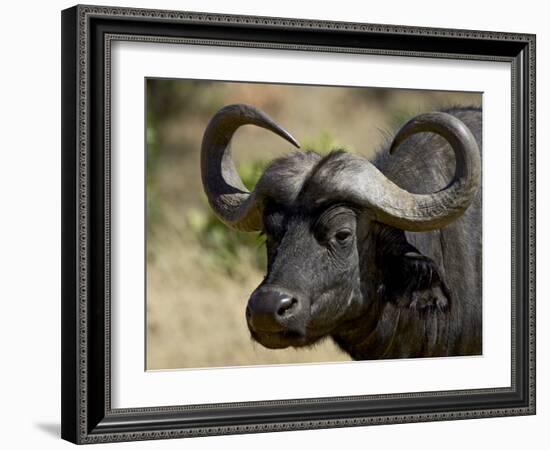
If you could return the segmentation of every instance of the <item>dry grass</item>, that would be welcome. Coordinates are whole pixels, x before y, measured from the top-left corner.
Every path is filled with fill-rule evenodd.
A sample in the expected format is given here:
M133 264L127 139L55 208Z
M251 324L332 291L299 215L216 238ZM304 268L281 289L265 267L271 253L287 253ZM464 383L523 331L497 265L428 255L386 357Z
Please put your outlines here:
M249 336L244 317L245 306L249 295L262 279L262 274L255 268L245 265L233 279L207 269L202 263L203 253L200 247L189 242L180 236L167 235L157 241L158 251L163 256L148 265L148 287L149 299L147 307L148 328L147 341L147 367L151 369L191 367L206 367L263 364L349 360L347 356L341 352L329 341L311 350L269 350L252 341Z
M147 368L158 369L316 362L350 360L328 339L311 349L268 350L251 341L244 318L244 309L249 296L264 275L245 258L236 262L237 268L232 277L208 264L207 253L189 227L187 214L190 208L205 208L200 181L199 162L200 139L210 115L222 105L237 102L246 102L262 108L289 130L302 142L315 142L323 133L347 149L370 157L388 137L391 131L401 122L416 113L454 105L481 104L480 94L388 90L297 87L293 86L228 83L216 87L217 99L198 113L191 108L158 121L155 125L159 146L155 170L149 170L148 196L155 206L149 210L147 237ZM246 127L236 137L234 151L237 162L252 158L269 159L289 151L290 147L278 137L253 127ZM213 86L204 83L204 93ZM157 79L149 83L163 83Z

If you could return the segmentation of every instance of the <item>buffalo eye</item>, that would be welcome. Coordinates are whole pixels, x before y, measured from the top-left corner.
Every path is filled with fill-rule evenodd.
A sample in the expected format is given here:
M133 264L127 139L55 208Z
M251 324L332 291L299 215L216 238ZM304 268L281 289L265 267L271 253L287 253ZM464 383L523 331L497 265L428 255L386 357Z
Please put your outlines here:
M341 205L337 205L328 208L321 213L317 218L314 224L315 235L320 243L324 245L339 246L341 247L346 246L352 241L354 234L356 223L356 214L351 208Z
M347 243L351 237L352 235L352 231L348 229L344 229L337 231L334 236L334 238L338 243L343 244Z

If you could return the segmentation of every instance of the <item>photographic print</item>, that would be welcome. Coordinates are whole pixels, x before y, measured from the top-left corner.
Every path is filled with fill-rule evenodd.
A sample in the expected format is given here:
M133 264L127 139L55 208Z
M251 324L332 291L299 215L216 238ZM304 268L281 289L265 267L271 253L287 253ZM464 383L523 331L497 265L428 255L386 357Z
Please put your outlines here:
M481 199L482 93L359 87L344 87L146 78L146 369L153 370L482 355L482 206Z
M62 412L62 438L79 444L526 415L536 414L535 325L535 38L534 34L456 29L80 5L62 11Z

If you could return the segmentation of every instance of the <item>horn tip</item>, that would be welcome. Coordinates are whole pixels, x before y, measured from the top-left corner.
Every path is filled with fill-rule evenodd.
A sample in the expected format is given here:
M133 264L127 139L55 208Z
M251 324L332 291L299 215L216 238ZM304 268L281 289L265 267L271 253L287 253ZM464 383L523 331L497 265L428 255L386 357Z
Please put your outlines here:
M284 131L284 135L283 137L295 147L299 149L301 148L301 146L298 140L288 132L285 129Z

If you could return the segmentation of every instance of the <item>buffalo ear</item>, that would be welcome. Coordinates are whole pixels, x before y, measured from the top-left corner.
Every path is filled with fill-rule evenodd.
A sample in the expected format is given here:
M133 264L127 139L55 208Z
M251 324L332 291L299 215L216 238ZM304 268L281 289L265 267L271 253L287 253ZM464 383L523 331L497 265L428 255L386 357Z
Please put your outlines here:
M390 259L387 272L390 279L384 284L392 288L384 290L386 299L401 307L412 309L422 314L437 312L448 312L451 306L451 297L450 292L444 281L436 264L432 259L423 255L415 249L400 255L393 255Z

